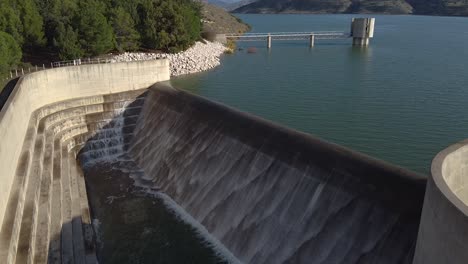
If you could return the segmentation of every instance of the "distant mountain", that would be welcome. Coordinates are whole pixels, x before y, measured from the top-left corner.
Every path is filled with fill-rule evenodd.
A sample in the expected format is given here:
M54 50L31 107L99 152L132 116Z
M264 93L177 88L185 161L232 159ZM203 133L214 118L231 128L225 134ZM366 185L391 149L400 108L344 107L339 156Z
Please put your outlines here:
M207 2L213 5L215 5L222 8L226 9L228 6L232 4L231 2L227 2L222 0L208 0Z
M460 16L468 16L468 0L405 0L411 5L412 5L415 11L413 12L414 14L429 15L437 15Z
M208 0L208 3L215 5L229 11L231 11L243 6L247 5L256 1L257 0Z
M235 13L367 13L390 14L414 14L437 15L447 15L468 16L468 0L260 0L258 1L238 8L233 11Z
M230 11L234 10L243 6L256 2L258 0L241 0L239 1L233 2L226 7L227 10Z

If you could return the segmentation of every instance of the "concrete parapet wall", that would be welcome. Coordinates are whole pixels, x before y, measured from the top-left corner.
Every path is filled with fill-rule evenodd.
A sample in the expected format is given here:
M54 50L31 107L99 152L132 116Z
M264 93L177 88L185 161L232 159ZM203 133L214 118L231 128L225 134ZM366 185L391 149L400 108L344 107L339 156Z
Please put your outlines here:
M434 158L431 170L432 176L428 180L423 210L414 261L413 264L452 263L450 264L465 263L468 259L468 178L468 139L449 147L441 152Z
M146 61L123 63L89 65L59 68L28 74L20 79L11 95L0 113L0 137L2 141L0 148L0 165L1 169L0 180L0 224L3 222L13 180L16 173L21 173L20 167L29 162L28 153L22 153L22 147L28 140L27 136L28 126L32 113L42 107L60 101L95 95L115 93L145 88L159 81L165 81L170 79L169 60L155 60L153 61Z

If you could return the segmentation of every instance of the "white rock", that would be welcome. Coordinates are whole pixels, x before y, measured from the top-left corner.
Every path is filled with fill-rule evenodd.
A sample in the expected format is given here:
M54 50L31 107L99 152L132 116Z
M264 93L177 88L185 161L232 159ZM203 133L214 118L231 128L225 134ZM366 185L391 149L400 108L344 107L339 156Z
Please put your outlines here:
M220 43L207 42L206 44L200 42L196 42L195 45L185 51L175 54L169 54L163 53L159 54L151 53L125 53L112 57L111 62L123 62L145 60L152 60L160 58L165 58L169 59L171 68L170 71L172 76L177 76L209 70L220 65L220 57L226 51L226 47Z

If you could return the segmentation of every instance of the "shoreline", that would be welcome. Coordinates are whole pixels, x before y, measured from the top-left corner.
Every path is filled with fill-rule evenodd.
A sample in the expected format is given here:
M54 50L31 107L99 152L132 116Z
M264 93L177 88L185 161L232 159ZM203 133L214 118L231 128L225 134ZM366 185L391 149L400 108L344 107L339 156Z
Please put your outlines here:
M198 41L193 46L186 50L175 54L165 53L153 53L131 52L127 52L111 57L111 63L120 62L126 62L158 59L167 58L170 62L171 77L181 76L184 75L198 73L210 70L220 65L221 65L221 56L229 49L221 43L205 41L205 43Z

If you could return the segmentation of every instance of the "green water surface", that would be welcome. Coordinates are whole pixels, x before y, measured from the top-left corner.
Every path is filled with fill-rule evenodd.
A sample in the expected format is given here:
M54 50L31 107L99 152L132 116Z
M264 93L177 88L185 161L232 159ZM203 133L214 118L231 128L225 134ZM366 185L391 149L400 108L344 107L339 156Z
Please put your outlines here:
M266 49L266 43L239 43L239 48L257 47L257 54L248 54L245 49L232 55L224 55L221 66L208 72L172 80L173 85L304 132L310 133L322 138L387 161L423 173L429 173L432 158L441 150L451 144L468 137L468 78L466 66L468 62L468 17L390 16L377 15L375 37L367 49L351 47L351 40L317 41L315 48L309 48L307 41L274 42L271 50ZM252 26L254 32L304 32L324 30L349 31L352 15L238 15Z

